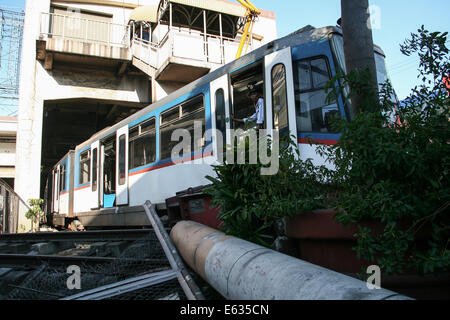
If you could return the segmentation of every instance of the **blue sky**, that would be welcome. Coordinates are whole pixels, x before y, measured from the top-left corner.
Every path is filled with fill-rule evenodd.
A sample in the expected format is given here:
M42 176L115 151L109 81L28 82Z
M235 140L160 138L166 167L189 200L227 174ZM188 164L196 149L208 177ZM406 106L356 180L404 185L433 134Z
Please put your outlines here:
M387 66L395 89L400 99L404 99L418 82L417 77L418 57L407 57L401 54L399 45L423 24L430 31L450 32L450 0L369 0L369 5L379 7L380 19L380 29L373 30L374 42L382 48L386 55ZM253 2L257 7L275 12L277 21L278 36L282 37L308 24L318 27L336 24L341 12L340 5L341 0L286 0L282 1L266 0L254 0Z
M399 45L423 24L430 31L450 31L450 0L370 0L370 5L379 7L380 19L380 28L373 31L374 42L383 48L387 57L387 65L395 89L400 99L405 98L409 93L411 88L418 83L417 78L418 59L404 56L400 53ZM340 0L252 0L256 7L276 12L278 35L282 37L308 24L318 27L330 25L335 25L337 20L340 16ZM25 0L0 0L0 6L24 7Z

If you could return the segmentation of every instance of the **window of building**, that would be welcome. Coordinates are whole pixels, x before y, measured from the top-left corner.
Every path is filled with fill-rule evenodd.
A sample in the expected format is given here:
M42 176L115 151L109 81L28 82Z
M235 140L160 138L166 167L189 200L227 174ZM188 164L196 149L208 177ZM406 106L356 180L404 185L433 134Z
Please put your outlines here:
M202 94L162 114L160 119L161 123L160 128L161 155L160 156L161 160L170 159L173 148L182 141L172 141L171 138L174 131L178 129L184 129L189 130L191 142L189 153L200 151L203 147L202 141L205 130L205 117L204 98ZM194 127L195 122L200 122L202 128L201 135L195 136L194 133L195 125ZM185 153L179 156L187 156Z
M152 163L156 161L156 123L155 118L151 118L151 119L131 129L129 133L129 163L130 169L132 169Z
M79 184L82 185L88 183L90 180L90 150L88 150L80 154L79 176Z
M295 91L297 114L297 127L299 131L305 132L332 133L336 132L331 127L330 118L340 113L336 101L327 102L327 95L324 90L326 84L330 79L330 72L326 58L321 57L294 62Z
M273 67L272 72L272 97L273 119L274 129L278 130L282 132L288 131L289 126L288 117L287 92L286 81L286 70L284 64L278 64Z

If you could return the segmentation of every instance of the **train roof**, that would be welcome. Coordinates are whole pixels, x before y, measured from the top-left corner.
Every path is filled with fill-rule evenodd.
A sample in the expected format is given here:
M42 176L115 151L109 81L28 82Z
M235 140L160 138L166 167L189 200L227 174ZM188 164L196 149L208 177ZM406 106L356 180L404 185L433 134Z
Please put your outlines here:
M78 150L87 146L96 141L113 133L127 124L136 120L148 113L159 108L176 99L214 80L239 68L255 61L262 57L289 47L298 46L307 43L318 41L324 39L328 39L333 35L342 35L342 31L340 27L330 26L320 28L316 28L309 26L303 28L282 38L274 40L256 49L242 57L227 64L170 94L162 99L146 107L118 123L110 127L104 129L95 134L90 138L76 147L75 150ZM374 48L377 53L385 55L381 48L375 45Z
M76 151L74 150L69 150L56 164L52 167L52 171L54 169L70 156L70 154L74 153Z

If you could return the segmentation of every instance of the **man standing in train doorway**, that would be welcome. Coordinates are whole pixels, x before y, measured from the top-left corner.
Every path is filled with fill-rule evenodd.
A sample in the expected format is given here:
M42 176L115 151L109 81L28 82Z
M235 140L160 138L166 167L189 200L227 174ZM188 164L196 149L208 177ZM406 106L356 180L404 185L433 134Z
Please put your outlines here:
M244 123L249 122L255 122L256 120L257 129L264 129L264 104L263 93L262 88L258 86L255 86L250 90L249 95L250 99L252 100L255 105L255 109L256 109L254 114L248 118L239 119L234 117L234 115L231 115L231 120L238 122Z

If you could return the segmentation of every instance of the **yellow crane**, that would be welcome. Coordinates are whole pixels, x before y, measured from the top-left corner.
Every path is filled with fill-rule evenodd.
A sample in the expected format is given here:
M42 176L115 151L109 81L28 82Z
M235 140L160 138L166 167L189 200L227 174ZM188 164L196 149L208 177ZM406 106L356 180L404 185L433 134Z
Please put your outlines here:
M254 6L249 0L237 0L238 2L246 8L246 21L243 34L238 50L236 57L236 59L240 58L241 54L245 45L246 47L245 53L246 52L250 41L253 30L253 26L256 19L261 13L261 11Z

